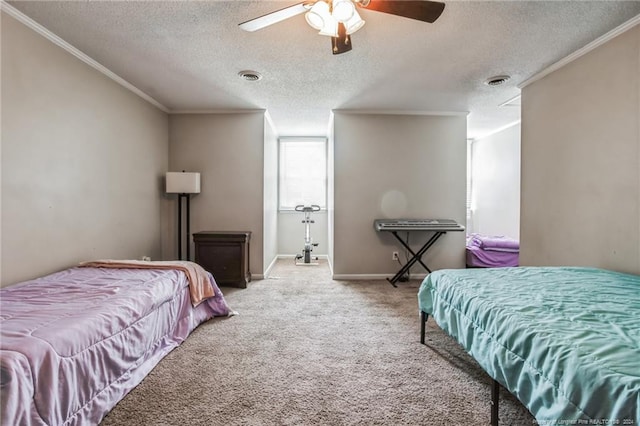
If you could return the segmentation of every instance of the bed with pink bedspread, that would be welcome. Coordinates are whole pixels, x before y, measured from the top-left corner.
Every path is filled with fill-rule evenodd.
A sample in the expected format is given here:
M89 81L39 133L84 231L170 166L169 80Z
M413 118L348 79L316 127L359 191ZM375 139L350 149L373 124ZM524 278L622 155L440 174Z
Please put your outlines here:
M170 268L165 261L155 269L152 261L144 266L109 265L76 267L15 285L0 290L0 425L95 425L173 349L179 345L199 324L216 316L228 316L230 310L213 277L197 265L190 262L178 262L182 267ZM208 280L198 283L206 288L194 289L194 272L204 273Z

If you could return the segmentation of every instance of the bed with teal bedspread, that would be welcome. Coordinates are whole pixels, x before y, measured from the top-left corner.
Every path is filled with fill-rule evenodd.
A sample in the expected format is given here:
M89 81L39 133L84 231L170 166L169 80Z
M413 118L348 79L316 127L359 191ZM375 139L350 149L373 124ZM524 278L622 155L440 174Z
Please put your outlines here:
M561 267L521 267L515 268L443 270L433 272L425 278L417 295L421 312L433 316L440 327L458 341L489 375L516 396L529 410L540 424L603 424L640 425L640 276L593 268Z

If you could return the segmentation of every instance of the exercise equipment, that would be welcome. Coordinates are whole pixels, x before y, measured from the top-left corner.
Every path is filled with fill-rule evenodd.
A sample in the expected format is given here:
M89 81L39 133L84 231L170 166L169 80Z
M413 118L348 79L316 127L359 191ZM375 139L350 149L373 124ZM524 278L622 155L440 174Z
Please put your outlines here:
M301 254L296 255L295 262L296 260L296 265L306 264L304 265L311 265L313 247L317 247L319 243L313 243L310 233L310 224L316 222L311 219L311 213L314 212L320 211L320 206L316 205L311 205L307 206L303 205L297 205L294 210L296 211L304 213L304 218L301 222L305 224L305 230L304 247ZM303 264L298 262L303 258ZM313 260L317 260L318 258L314 256Z

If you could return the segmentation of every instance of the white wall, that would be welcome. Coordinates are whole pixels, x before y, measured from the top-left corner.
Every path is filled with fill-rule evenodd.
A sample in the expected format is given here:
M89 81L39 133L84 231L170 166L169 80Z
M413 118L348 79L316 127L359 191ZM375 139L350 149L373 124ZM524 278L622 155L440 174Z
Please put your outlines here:
M522 265L587 265L640 274L640 25L635 27L545 77L525 87L522 92L522 134L521 243L520 261Z
M398 251L398 244L389 233L377 233L372 225L376 218L448 218L464 225L466 216L466 116L423 116L356 114L335 111L334 155L335 167L334 226L334 273L337 277L364 275L393 275L398 269L397 263L391 260L391 251ZM424 258L426 264L432 269L464 267L465 232L450 232L443 236L430 250ZM420 246L426 236L413 234L410 238ZM414 272L425 272L421 267L416 267Z
M263 263L265 271L273 263L278 253L278 137L276 131L269 118L268 114L265 114L264 129L264 222L263 226L264 232L264 244Z
M250 269L254 277L261 277L264 273L264 263L263 225L265 162L265 134L264 111L241 113L195 114L173 114L169 120L169 167L171 171L184 171L201 172L201 193L191 198L191 231L251 231L250 252ZM167 236L175 242L168 247L167 257L174 258L177 251L176 223L177 202L174 198L169 214L170 219L167 225ZM192 236L189 243L193 244Z
M328 130L327 147L328 151L327 166L328 171L327 182L327 249L328 263L333 274L334 245L335 219L334 203L335 191L335 165L334 128L334 115L333 111L330 115Z
M305 237L305 226L302 222L304 218L304 213L288 210L280 210L278 213L278 255L297 255L303 253ZM310 234L313 242L319 245L314 247L312 255L316 256L321 255L326 256L328 252L328 239L327 210L311 213L311 218L315 223L310 224ZM323 141L326 139L322 136L314 137L304 136L299 137L289 137L281 138L281 140L301 140L306 139L310 140ZM329 150L327 145L327 164L328 162ZM330 172L327 165L327 174ZM326 178L330 179L329 174Z
M2 237L1 281L4 286L66 268L83 261L99 258L140 258L144 255L161 258L162 179L168 163L167 115L3 12L1 17L2 151L1 165L2 179Z
M280 211L278 214L278 254L283 255L293 255L302 254L304 248L305 226L302 222L304 218L304 214L300 212L290 211ZM327 255L328 251L327 230L327 210L311 213L311 220L316 221L310 225L310 234L314 243L318 243L318 247L314 247L312 255L316 256L321 255Z
M471 147L472 193L472 218L469 231L492 236L503 235L519 240L520 212L520 123L481 139L474 140Z

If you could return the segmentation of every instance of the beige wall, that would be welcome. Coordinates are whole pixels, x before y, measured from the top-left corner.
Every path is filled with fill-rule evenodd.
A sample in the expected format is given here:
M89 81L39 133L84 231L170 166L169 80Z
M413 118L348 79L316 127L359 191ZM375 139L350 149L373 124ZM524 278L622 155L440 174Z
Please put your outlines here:
M335 181L334 204L334 274L338 277L364 275L391 275L400 268L391 258L392 251L399 251L398 244L389 233L377 233L372 226L376 218L449 218L464 224L466 215L466 116L416 116L334 113L334 177ZM423 259L431 269L464 267L464 232L450 232L434 245ZM417 248L424 242L425 235L411 234L411 240ZM415 267L412 272L425 272L421 267Z
M161 228L162 178L168 163L168 122L167 115L2 12L2 235L2 286L56 271L85 260L100 258L141 258L144 254L158 259L161 255Z
M521 265L581 265L607 268L640 274L640 25L635 27L558 70L524 88L522 94Z
M175 171L201 172L201 193L191 198L191 232L212 230L233 231L251 231L250 254L250 267L253 275L262 276L265 268L263 255L264 159L265 127L263 111L242 113L208 114L183 114L171 115L169 121L169 170ZM176 226L177 200L173 200L168 213L169 221L166 228L169 241L175 241L167 249L166 256L174 259L177 251Z
M520 134L521 126L517 124L492 135L473 141L472 146L472 214L471 221L468 225L469 231L494 236L501 235L519 239L520 213Z

